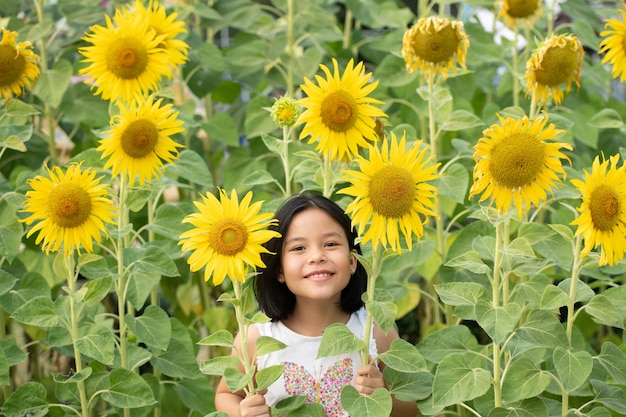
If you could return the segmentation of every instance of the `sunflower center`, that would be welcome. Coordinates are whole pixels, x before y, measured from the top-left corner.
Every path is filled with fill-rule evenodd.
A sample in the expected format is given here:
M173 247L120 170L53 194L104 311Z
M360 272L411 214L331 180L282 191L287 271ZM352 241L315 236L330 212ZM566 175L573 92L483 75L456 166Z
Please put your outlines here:
M84 188L71 184L60 184L54 188L49 197L48 202L49 213L53 221L61 227L68 228L78 227L84 223L89 217L91 213L91 200L90 196Z
M107 68L114 74L120 78L125 79L134 79L139 77L145 70L148 64L149 53L144 46L139 40L131 38L122 38L115 41L107 52L106 57Z
M589 206L591 218L595 229L603 231L608 231L612 230L618 220L620 211L620 202L617 194L612 187L606 185L602 185L595 188L591 193Z
M537 140L534 136L522 133L518 133L511 136L492 147L489 167L493 177L497 183L508 188L514 188L526 186L536 179L544 164L545 152L545 147L543 143Z
M565 83L571 80L578 66L579 60L578 52L569 47L557 47L548 48L543 55L539 68L535 70L535 76L538 83L548 86L557 86L560 84Z
M415 182L410 172L403 168L391 165L382 168L372 176L369 188L369 197L374 211L382 216L389 218L397 218L401 217L409 212L413 204L415 196Z
M210 232L209 241L210 246L220 255L229 256L234 256L240 252L246 247L248 236L248 232L245 226L237 220L231 219L225 219L214 225Z
M24 57L15 50L12 46L6 45L0 45L0 86L7 86L18 80L22 75L26 67L26 61Z
M324 124L331 130L335 132L345 132L354 126L357 119L357 103L354 97L350 94L342 90L338 90L328 95L323 101L321 105L321 117Z
M538 5L538 0L508 0L509 9L508 10L508 14L513 18L520 18L518 19L526 18L534 14L537 9Z
M158 140L159 133L155 125L151 122L145 119L141 119L132 122L125 128L121 135L121 146L126 154L133 158L142 158L151 153L154 149Z
M418 32L411 42L416 56L427 62L434 63L446 62L452 59L458 47L459 41L456 30L449 24L437 32L430 22L428 30L422 32Z

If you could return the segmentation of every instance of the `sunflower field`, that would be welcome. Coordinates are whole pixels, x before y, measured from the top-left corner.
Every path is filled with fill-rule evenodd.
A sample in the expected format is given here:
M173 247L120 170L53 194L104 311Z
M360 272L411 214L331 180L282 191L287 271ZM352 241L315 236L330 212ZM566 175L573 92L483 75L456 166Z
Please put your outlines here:
M384 330L396 325L401 337L381 356L387 388L365 397L349 386L340 394L343 408L353 417L390 416L392 396L417 403L422 415L506 417L626 416L626 286L626 165L626 2L608 0L130 0L22 0L0 2L0 414L5 417L74 416L228 417L214 408L215 387L222 376L233 391L262 392L282 371L268 368L256 373L255 358L230 356L234 337L268 318L257 309L251 286L267 241L275 237L273 213L287 197L302 192L326 195L338 203L352 219L365 252L360 258L370 275L365 299L368 316ZM339 324L325 331L320 355L362 350L367 361L368 346ZM321 406L296 395L272 407L272 415L325 417ZM265 354L282 348L276 340L262 340L256 350Z

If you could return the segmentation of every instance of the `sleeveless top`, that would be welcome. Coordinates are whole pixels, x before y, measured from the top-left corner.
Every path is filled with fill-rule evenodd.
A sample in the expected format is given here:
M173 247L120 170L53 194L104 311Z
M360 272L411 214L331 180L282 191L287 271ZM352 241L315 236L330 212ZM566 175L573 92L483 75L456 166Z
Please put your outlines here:
M340 394L343 386L354 383L360 363L360 357L358 352L316 359L322 336L304 336L293 331L281 322L277 321L260 324L256 324L261 335L273 337L287 345L284 349L257 357L257 369L262 369L273 365L284 364L283 375L269 387L265 396L268 406L274 406L282 399L296 395L304 395L309 403L313 402L320 403L324 408L326 417L344 417L348 415L340 405ZM357 337L363 340L365 336L366 316L366 310L362 308L356 312L352 313L346 325ZM371 358L378 355L372 329L371 333L370 350Z

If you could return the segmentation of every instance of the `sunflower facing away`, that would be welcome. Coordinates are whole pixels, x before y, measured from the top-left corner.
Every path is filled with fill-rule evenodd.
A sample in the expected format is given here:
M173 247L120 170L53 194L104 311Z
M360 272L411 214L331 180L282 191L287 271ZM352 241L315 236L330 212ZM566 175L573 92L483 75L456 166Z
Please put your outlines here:
M172 77L171 68L169 64L170 54L162 47L166 35L155 36L155 31L149 28L149 20L142 20L140 14L130 15L122 18L122 14L117 13L115 22L106 15L106 27L95 25L90 28L91 33L87 34L83 39L92 45L78 49L85 58L82 62L88 63L88 66L79 70L79 74L87 76L86 83L92 84L92 88L96 88L96 95L101 94L103 99L115 101L120 100L127 102L132 101L137 94L145 95L152 91L158 90L162 77Z
M49 178L39 175L28 182L32 189L26 192L26 198L22 212L32 213L27 217L20 220L28 225L34 224L27 234L28 238L37 231L36 245L43 241L42 248L46 253L55 252L62 248L66 256L72 255L75 249L80 253L81 246L88 252L93 252L93 241L100 242L102 232L106 233L104 223L115 223L113 219L115 212L112 202L108 197L107 184L99 183L102 177L96 178L96 170L88 169L81 171L81 164L71 164L64 173L60 167L47 168Z
M388 244L396 253L401 253L400 231L404 237L408 249L412 250L412 238L414 234L419 240L424 233L424 225L430 216L436 217L435 209L437 198L437 190L433 185L426 183L439 177L437 171L439 164L432 164L432 155L427 155L426 146L420 150L422 141L416 141L407 150L404 134L399 142L392 131L391 143L385 138L382 145L382 151L375 146L369 146L369 159L360 156L355 159L361 170L342 170L342 178L352 184L338 192L352 196L356 199L347 206L346 213L352 216L353 222L364 244L371 241L374 247L380 245L386 249ZM368 231L363 234L369 223Z
M600 44L600 49L599 53L604 55L601 61L604 64L608 63L612 65L612 77L616 80L619 76L620 82L626 82L626 7L622 2L622 6L618 10L622 20L612 19L608 19L605 24L605 30L599 34L603 38Z
M553 35L544 41L527 62L525 75L527 96L535 94L538 103L545 103L551 95L557 106L561 104L564 94L560 86L565 83L567 93L570 89L572 81L580 88L579 83L584 56L584 49L578 38L573 35Z
M583 257L588 255L591 250L602 245L599 265L615 265L623 258L626 251L626 167L623 163L618 169L619 153L610 158L610 169L608 160L601 162L598 156L593 161L591 174L585 170L585 180L571 180L581 193L582 203L578 210L581 214L570 224L578 226L576 235L582 235L584 240L584 247L581 253Z
M160 47L164 49L169 56L168 60L171 65L175 66L184 64L187 60L187 55L189 47L187 43L180 39L175 39L179 34L188 32L184 27L185 22L180 20L176 20L179 15L175 12L167 15L165 7L159 4L158 1L150 0L147 7L144 6L141 0L135 0L134 5L129 4L127 8L122 10L115 19L119 26L122 19L128 19L132 20L139 16L139 19L147 21L149 29L154 30L154 36L162 39Z
M308 79L304 78L305 84L300 86L307 96L296 102L305 109L298 119L297 123L305 123L304 127L300 135L300 140L310 136L309 143L318 142L316 149L326 157L332 160L349 160L359 153L359 147L364 147L368 144L367 140L375 142L378 138L375 131L375 117L386 117L385 113L371 104L382 104L382 102L367 96L378 86L378 80L368 84L371 74L365 72L364 64L360 61L355 67L351 59L347 65L344 72L340 77L337 61L333 58L334 71L331 75L330 70L323 63L320 67L326 75L326 79L316 75L318 86Z
M402 53L406 66L407 71L411 73L419 69L428 77L433 77L439 72L445 80L450 70L456 70L455 59L462 68L466 68L465 63L467 51L469 44L469 38L465 32L463 23L458 21L451 21L447 19L435 16L421 18L409 29L404 34L402 44Z
M7 30L2 28L2 40L0 43L0 95L7 101L13 97L17 97L31 88L33 84L39 76L40 72L38 65L39 57L32 50L32 44L29 42L16 42L17 32Z
M495 7L498 12L496 18L503 18L505 23L508 27L515 28L518 24L529 27L542 16L542 4L543 0L495 0Z
M214 285L220 285L227 275L231 280L243 281L250 267L264 267L259 254L268 252L262 245L271 239L280 236L278 232L267 230L268 226L276 223L272 213L259 213L263 203L257 202L250 204L253 192L248 192L239 203L236 191L232 190L230 199L224 190L220 189L220 200L210 193L202 197L203 202L193 202L200 212L185 216L183 222L193 224L193 228L181 234L179 243L182 247L183 252L192 251L188 259L191 271L197 271L205 267L204 278L207 282L212 276Z
M566 175L561 163L561 158L570 160L560 149L573 150L570 144L559 142L547 142L564 132L555 128L551 123L547 128L548 116L539 116L534 121L525 116L521 119L504 118L497 114L501 124L494 124L483 132L483 136L474 147L474 156L475 164L473 176L474 182L470 190L470 197L482 193L479 202L489 199L494 202L500 214L506 213L514 202L519 219L529 211L531 204L537 206L547 199L547 192L552 193L552 188L561 183L558 174Z
M108 158L105 164L105 168L112 168L112 176L121 175L128 179L129 185L133 185L137 177L140 185L158 176L165 162L170 163L178 157L178 147L184 146L171 139L172 135L184 131L183 121L177 119L178 113L172 109L172 104L161 105L162 99L155 100L151 95L146 98L133 102L129 105L119 104L120 113L112 118L112 125L110 130L104 133L107 137L100 141L100 146L96 149L102 152L102 159Z

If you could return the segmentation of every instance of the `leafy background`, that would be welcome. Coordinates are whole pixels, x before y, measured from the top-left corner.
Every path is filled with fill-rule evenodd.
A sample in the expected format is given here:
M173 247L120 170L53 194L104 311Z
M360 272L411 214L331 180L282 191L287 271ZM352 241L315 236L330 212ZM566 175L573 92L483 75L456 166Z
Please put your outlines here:
M174 104L187 129L175 139L186 146L177 162L167 167L161 179L132 189L128 202L132 226L143 244L128 248L130 276L125 296L129 367L120 364L115 261L105 251L80 257L79 348L90 370L73 376L72 341L62 323L69 315L66 267L58 256L43 254L18 221L28 179L42 173L42 166L78 161L97 169L104 167L97 148L100 132L108 129L112 109L83 83L78 75L82 38L92 24L101 24L122 2L39 0L0 3L0 26L19 32L19 40L29 40L41 58L41 76L29 94L5 104L0 112L0 266L0 376L2 411L5 416L75 415L78 382L85 383L94 415L206 416L212 413L216 372L207 363L228 353L226 345L197 343L220 330L236 331L231 307L217 299L232 290L228 281L218 288L206 284L199 273L191 273L177 244L184 216L194 211L193 202L201 192L236 189L241 196L250 189L268 211L276 208L285 194L279 185L286 181L278 148L282 134L266 110L284 93L300 96L299 85L335 57L342 67L351 57L363 61L380 84L373 95L385 103L386 129L413 140L427 138L429 99L436 105L435 120L441 132L439 159L447 170L437 184L446 226L445 257L436 248L436 237L432 227L413 250L388 260L378 283L393 295L399 332L417 351L404 347L416 359L395 375L394 394L418 402L425 414L482 415L587 415L626 415L626 350L622 334L626 309L623 286L624 264L599 268L597 254L579 263L580 278L571 280L575 256L575 241L570 224L579 201L569 178L581 178L596 155L624 154L624 87L598 57L600 35L606 18L615 18L620 1L548 1L542 18L515 43L500 21L494 21L492 0L414 2L363 0L218 0L163 3L186 21L189 60L158 94ZM523 77L523 64L516 70L511 66L514 43L519 46L520 64L526 61L553 22L556 32L576 34L586 49L581 85L565 96L562 106L546 108L551 122L566 133L559 140L573 144L567 182L531 221L511 220L510 245L502 250L512 307L491 310L489 272L493 269L495 232L499 218L467 197L473 167L472 148L485 128L497 122L496 112L521 118L531 103L523 95L513 98L513 79ZM420 73L407 74L400 54L402 35L408 26L425 13L427 9L463 22L470 41L466 71L460 70L439 87L436 98L418 94L423 83ZM321 191L323 182L312 146L296 140L288 144L294 191ZM501 370L502 404L496 407L492 383L496 367ZM575 327L571 339L564 333L569 320ZM501 366L494 366L494 350L503 358Z

